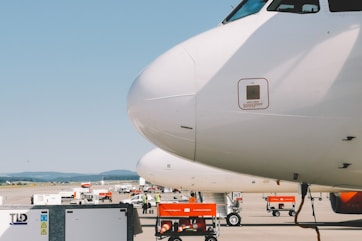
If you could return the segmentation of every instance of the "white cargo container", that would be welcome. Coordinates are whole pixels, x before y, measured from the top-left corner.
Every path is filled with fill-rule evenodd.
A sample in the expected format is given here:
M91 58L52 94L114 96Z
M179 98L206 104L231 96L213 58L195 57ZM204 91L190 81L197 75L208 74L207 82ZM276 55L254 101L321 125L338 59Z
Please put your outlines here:
M109 208L105 209L67 209L65 213L65 241L76 241L83 240L94 241L98 240L117 241L123 241L127 240L127 216L126 209L122 211L122 209L116 208Z
M49 211L42 209L34 210L26 209L15 209L13 210L0 210L0 216L2 217L0 220L0 240L3 241L26 240L49 241Z
M20 240L27 241L77 241L81 240L94 241L104 240L111 241L133 241L134 235L142 232L139 221L135 224L139 224L137 233L135 233L133 226L135 223L133 207L129 205L112 204L106 205L81 205L77 206L65 205L30 206L28 207L2 206L0 209L0 241L16 241Z
M59 194L33 194L31 198L31 204L36 205L60 205L62 201L61 199L61 195Z

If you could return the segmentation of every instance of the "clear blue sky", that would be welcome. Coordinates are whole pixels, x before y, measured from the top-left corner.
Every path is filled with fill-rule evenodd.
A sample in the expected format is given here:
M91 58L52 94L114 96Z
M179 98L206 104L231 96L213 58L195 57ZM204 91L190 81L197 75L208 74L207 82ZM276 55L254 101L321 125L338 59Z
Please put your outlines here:
M143 138L133 127L127 115L127 96L129 88L137 74L156 57L174 45L192 36L215 26L238 4L239 0L185 0L179 1L153 0L132 1L116 0L65 0L59 1L39 0L29 1L13 0L0 2L0 169L0 173L30 171L52 171L94 173L116 169L135 170L137 160L154 146Z

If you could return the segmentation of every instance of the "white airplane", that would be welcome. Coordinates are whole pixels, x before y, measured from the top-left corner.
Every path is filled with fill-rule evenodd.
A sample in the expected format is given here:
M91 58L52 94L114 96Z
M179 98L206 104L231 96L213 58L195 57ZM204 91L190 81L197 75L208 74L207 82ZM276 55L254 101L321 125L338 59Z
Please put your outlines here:
M270 193L296 193L300 191L298 183L279 180L274 180L266 178L237 173L193 162L184 158L179 157L158 148L155 148L140 158L137 164L137 172L139 176L152 183L158 185L206 193L220 193L225 194L234 192L251 193L261 193L265 194ZM330 192L330 200L332 210L337 213L350 214L362 214L362 207L360 204L362 200L362 192L318 185L310 185L310 192ZM239 210L231 209L226 218L228 225L233 226L237 226L241 223L241 218L238 214Z
M182 157L201 163L231 171L276 179L345 188L362 189L362 109L360 105L362 101L362 36L361 32L362 14L362 1L347 0L243 0L220 25L181 43L159 57L138 76L130 89L128 99L128 110L129 116L137 130L158 147Z
M152 184L193 191L220 193L239 192L248 193L299 193L299 187L298 183L253 176L233 172L193 162L189 160L176 156L161 149L156 148L145 154L137 163L137 174ZM311 185L311 192L338 192L345 190L332 187L316 185Z

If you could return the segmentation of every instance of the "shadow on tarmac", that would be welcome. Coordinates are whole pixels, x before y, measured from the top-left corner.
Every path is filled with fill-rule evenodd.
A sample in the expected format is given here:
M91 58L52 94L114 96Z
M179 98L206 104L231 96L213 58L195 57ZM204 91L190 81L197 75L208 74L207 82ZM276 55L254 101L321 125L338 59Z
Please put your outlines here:
M339 222L302 222L299 224L307 225L313 227L323 227L322 229L326 230L331 229L336 230L340 229L341 230L348 230L346 229L355 230L362 230L362 219L356 219L358 220L354 220ZM257 227L261 226L272 227L283 227L298 226L293 222L289 222L287 223L242 223L241 226L237 226L239 227ZM142 227L154 227L154 224L142 224ZM156 220L156 217L143 217L140 219L148 219L148 220L152 219ZM226 224L220 224L220 226L224 227L228 227L227 226ZM326 227L335 227L337 228L324 228Z

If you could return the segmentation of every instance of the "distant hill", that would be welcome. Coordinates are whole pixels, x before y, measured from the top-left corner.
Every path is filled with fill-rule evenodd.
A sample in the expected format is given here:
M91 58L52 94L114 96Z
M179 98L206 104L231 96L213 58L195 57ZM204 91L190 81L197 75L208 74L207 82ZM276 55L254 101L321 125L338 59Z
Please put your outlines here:
M108 171L100 173L100 175L127 175L125 176L129 175L133 175L136 174L138 176L136 172L131 171L127 170L110 170L112 171Z
M93 182L103 180L138 180L139 178L138 174L135 172L127 170L113 170L95 174L70 173L56 172L28 172L12 173L0 174L0 183L8 181L14 182L17 181L44 182L80 182L91 181Z

